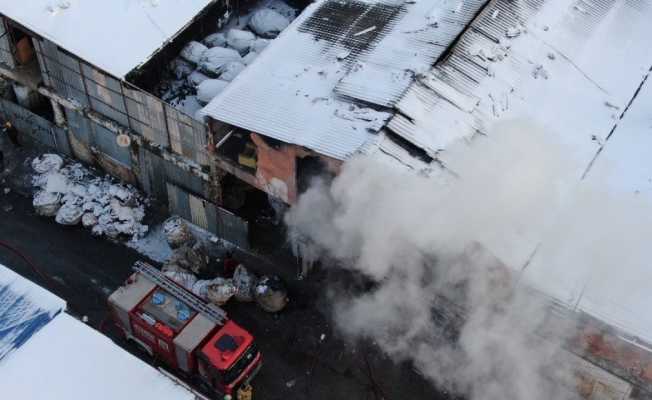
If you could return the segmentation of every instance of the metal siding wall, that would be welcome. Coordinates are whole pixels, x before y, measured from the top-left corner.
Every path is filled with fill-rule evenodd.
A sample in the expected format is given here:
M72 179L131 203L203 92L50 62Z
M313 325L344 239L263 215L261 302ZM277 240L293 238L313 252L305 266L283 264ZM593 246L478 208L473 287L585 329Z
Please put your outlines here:
M92 141L99 151L127 166L131 167L131 157L129 147L124 148L119 146L116 141L116 135L112 132L98 124L93 122L91 122L93 130L93 139Z
M189 203L191 214L191 221L196 225L208 230L209 227L206 210L208 202L201 198L195 196L189 193Z
M5 22L4 17L0 22L0 63L5 65L11 69L15 68L15 63L10 42L8 33L5 26Z
M141 185L147 194L163 201L167 200L167 194L165 170L164 166L165 162L162 158L140 147L139 151L140 169L141 173L140 175Z
M204 195L204 181L200 178L188 172L169 162L165 162L164 167L166 180L176 185L184 188L192 192L200 195Z
M171 214L175 214L212 233L244 249L249 248L248 235L248 223L232 213L206 200L189 193L182 188L174 184L168 182L167 187L169 210Z
M171 214L177 215L189 221L192 221L192 216L190 208L189 198L189 194L174 184L168 183L167 185L169 206L169 210Z
M248 231L248 222L244 220L232 213L222 208L216 207L215 210L217 216L216 220L217 224L215 233L220 237L236 245L241 248L245 249L249 248Z
M201 165L208 165L208 159L206 149L208 133L207 127L202 123L184 114L170 106L166 104L167 125L169 129L170 139L170 146L175 153L182 155L195 161Z
M125 85L123 88L128 113L132 129L139 133L149 140L165 147L169 146L169 142L165 120L165 115L164 106L162 101L148 94L137 89L132 88Z
M36 57L39 64L41 73L41 77L45 86L52 87L52 82L48 74L45 60L42 54L43 51L41 45L41 40L34 38L32 38L32 42L35 50Z
M92 140L90 121L84 116L74 111L68 109L64 109L65 111L67 121L73 135L81 142L87 145L91 145L91 138Z
M10 121L22 135L27 135L33 141L40 145L52 148L70 155L70 148L67 137L66 131L47 120L16 104L4 99L0 99L0 110L3 118Z

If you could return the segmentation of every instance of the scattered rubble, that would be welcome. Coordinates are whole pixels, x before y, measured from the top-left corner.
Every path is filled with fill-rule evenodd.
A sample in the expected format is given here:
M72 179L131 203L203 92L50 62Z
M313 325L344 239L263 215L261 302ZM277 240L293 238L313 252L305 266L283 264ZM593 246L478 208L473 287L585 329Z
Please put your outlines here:
M81 222L84 227L92 229L93 234L99 236L105 235L112 238L124 236L136 239L147 233L148 226L141 224L145 214L144 207L144 200L133 186L118 183L110 176L98 177L79 163L65 164L63 159L55 154L45 154L32 159L32 167L36 173L32 178L32 184L37 189L33 198L33 206L40 216L55 217L56 222L63 225L76 225Z
M175 249L194 240L194 238L187 224L180 218L176 217L172 217L165 221L163 227L166 239L169 245L173 249Z
M260 307L267 312L274 313L281 311L287 304L289 300L287 296L287 290L281 279L277 276L263 276L255 286L254 291L255 300Z

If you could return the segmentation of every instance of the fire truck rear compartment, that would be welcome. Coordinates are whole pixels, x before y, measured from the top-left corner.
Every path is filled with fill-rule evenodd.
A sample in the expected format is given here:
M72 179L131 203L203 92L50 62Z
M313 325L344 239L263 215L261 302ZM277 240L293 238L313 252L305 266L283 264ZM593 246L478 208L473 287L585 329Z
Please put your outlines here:
M201 345L203 340L208 337L211 332L215 329L217 325L201 314L197 314L192 320L177 336L174 340L175 351L177 359L177 363L180 369L186 372L194 371L196 362L193 351Z
M108 302L116 318L120 323L121 328L126 331L127 336L133 336L129 314L143 299L149 293L154 289L156 285L148 279L137 274L133 274L126 285L119 288L109 297Z

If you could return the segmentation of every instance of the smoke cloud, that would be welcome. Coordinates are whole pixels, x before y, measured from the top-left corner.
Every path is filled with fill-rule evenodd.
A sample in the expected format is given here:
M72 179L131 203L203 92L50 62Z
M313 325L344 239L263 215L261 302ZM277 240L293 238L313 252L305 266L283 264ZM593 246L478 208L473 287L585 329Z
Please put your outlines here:
M426 176L382 164L370 157L350 159L333 182L316 181L285 217L293 238L302 238L302 255L311 259L328 258L373 280L374 288L361 294L340 296L335 299L334 318L338 329L351 338L373 339L387 354L398 360L411 360L420 372L435 383L476 400L563 400L576 398L573 384L566 379L573 376L559 360L562 344L574 327L551 318L546 300L519 283L518 272L536 246L532 226L545 231L564 202L568 185L559 178L578 166L560 157L559 145L542 131L517 122L495 128L495 134L454 145L441 156L445 168Z

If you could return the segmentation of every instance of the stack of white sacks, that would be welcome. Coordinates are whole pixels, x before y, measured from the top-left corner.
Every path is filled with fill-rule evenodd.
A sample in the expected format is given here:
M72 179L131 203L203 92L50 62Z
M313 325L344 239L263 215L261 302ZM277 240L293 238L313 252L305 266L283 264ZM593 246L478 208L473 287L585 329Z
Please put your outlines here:
M290 23L296 12L288 6L278 1L269 7L259 9L246 16L240 18L247 24L232 28L226 29L222 32L210 34L201 41L192 41L184 47L178 57L171 63L171 68L176 81L172 87L188 86L195 92L198 105L204 106L225 89L228 84L234 79L267 47L271 40L278 36ZM195 112L195 117L201 120L201 113Z

